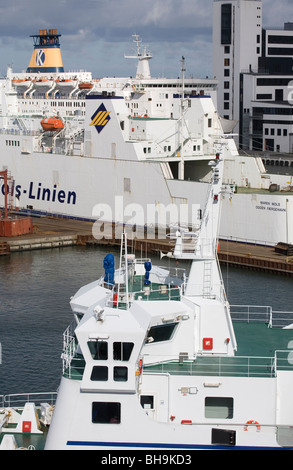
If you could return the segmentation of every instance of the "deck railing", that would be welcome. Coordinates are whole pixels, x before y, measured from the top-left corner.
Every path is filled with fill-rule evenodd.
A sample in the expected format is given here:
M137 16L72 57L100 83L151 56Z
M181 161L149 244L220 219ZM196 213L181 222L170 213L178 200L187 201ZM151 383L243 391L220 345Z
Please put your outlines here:
M291 350L277 350L275 353L275 364L276 370L281 371L289 370L287 369L293 370L293 349Z
M265 377L270 378L276 376L276 358L274 357L235 356L231 357L217 356L199 356L194 360L186 358L183 361L178 358L173 360L161 357L159 362L155 363L156 357L151 357L152 363L148 362L143 369L143 373L166 373L171 375L210 376L215 376L219 377L223 376L238 377ZM293 371L293 365L288 365L288 360L286 370L291 367ZM150 357L145 359L149 361ZM284 369L285 367L285 359L284 361Z
M135 291L128 294L128 301L129 305L133 302L137 300L151 301L166 300L180 300L181 296L181 290L180 286L176 287L170 287L166 285L162 285L159 289L154 289L148 286L140 290ZM106 306L124 309L127 305L127 293L120 287L119 295L115 292L111 293L111 295L106 302Z
M65 371L67 371L71 369L71 364L74 357L75 357L77 345L77 341L75 340L74 333L74 328L76 324L73 320L71 323L64 332L63 335L63 351L61 356L62 360L62 372L64 375Z
M254 322L266 323L270 328L272 325L272 308L269 306L242 305L230 305L230 310L232 321L240 321L249 323Z
M293 311L274 311L271 306L242 305L230 305L231 319L232 317L233 322L240 321L249 322L247 323L253 322L266 323L269 328L282 328L287 327L293 323Z
M4 408L6 407L17 408L21 408L28 402L33 402L37 407L42 403L48 403L52 405L55 404L57 396L57 392L38 392L34 393L26 393L16 394L0 395L0 406Z

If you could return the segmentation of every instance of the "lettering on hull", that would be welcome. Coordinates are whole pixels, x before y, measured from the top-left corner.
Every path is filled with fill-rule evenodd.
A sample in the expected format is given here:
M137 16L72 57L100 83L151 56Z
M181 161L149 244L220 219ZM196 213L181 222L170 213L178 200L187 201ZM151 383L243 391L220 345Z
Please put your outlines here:
M46 187L42 185L42 183L35 184L34 182L30 182L28 187L24 188L18 184L12 186L11 190L7 187L7 193L11 193L12 198L14 196L19 199L22 195L26 195L29 199L38 201L53 202L70 205L75 205L77 198L75 191L65 191L61 189L58 189L56 184L53 185L53 188ZM2 185L1 190L2 195L5 195L5 187L6 186Z

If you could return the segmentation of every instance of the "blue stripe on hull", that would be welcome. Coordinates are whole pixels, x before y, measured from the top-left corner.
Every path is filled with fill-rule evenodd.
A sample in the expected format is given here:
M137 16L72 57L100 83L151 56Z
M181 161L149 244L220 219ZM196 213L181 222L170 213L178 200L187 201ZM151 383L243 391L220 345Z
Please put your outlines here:
M205 445L183 444L175 444L153 443L140 443L136 442L132 443L116 442L105 442L83 441L67 441L67 446L80 446L104 448L103 451L110 447L114 448L135 449L148 449L183 450L250 450L293 450L293 447L281 447L261 446L257 447L253 446L235 446L213 445Z

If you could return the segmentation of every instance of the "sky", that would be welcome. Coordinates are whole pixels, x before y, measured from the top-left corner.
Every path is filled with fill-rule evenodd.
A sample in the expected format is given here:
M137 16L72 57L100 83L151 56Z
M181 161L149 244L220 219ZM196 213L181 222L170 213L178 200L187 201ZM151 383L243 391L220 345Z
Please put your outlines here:
M152 54L151 71L152 77L180 77L181 59L184 55L186 62L186 77L211 78L212 70L212 10L213 0L48 0L0 0L0 74L5 77L8 64L12 66L14 72L26 71L33 49L33 41L30 35L38 33L39 29L56 29L62 35L60 39L63 62L65 71L85 70L91 72L95 78L110 76L136 76L136 61L132 59L125 59L124 55L135 53L135 48L132 35L137 34L141 37L142 43ZM263 0L263 26L283 27L284 22L293 21L292 0Z

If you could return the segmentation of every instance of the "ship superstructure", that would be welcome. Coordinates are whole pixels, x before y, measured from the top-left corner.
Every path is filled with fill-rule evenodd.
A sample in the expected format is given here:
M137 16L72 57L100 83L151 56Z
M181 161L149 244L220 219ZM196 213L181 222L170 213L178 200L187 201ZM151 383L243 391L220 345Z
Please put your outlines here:
M2 149L0 165L14 176L14 182L10 196L18 210L47 214L86 218L103 222L132 223L139 227L162 227L184 221L189 226L197 225L204 208L208 185L212 174L208 164L214 152L216 140L225 135L225 157L224 183L231 189L223 204L222 224L220 230L221 237L256 243L274 244L280 241L291 243L293 239L292 202L292 176L267 175L261 157L239 156L231 133L235 124L223 120L216 111L216 99L217 81L187 77L185 60L182 56L180 78L151 78L150 67L151 53L142 47L136 35L137 55L130 55L138 60L136 77L109 77L94 79L90 72L64 72L60 48L60 35L57 30L42 30L33 37L35 46L27 72L17 73L8 68L7 77L0 81L1 92L0 143ZM135 217L130 209L134 203L136 210Z

